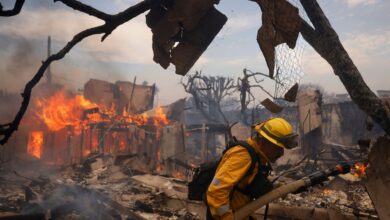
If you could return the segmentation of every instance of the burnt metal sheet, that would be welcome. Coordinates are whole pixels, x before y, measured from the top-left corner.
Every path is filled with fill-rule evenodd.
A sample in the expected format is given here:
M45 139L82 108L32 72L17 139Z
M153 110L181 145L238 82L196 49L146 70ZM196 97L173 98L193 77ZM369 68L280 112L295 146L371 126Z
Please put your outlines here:
M165 70L172 62L176 67L176 74L185 75L190 69L209 45L227 21L227 17L213 7L213 5L219 2L215 0L189 0L185 1L175 1L173 5L162 7L153 7L146 16L146 24L152 29L153 37L153 41L152 46L154 55L153 60L161 65Z
M301 25L301 20L298 9L285 0L279 0L275 2L276 17L274 15L274 26L277 34L280 34L283 41L282 43L286 43L290 48L294 48L300 31Z
M174 41L172 40L173 36L177 35L180 30L179 24L177 22L173 22L168 20L167 16L164 16L152 29L153 36L152 39L152 46L154 54L153 60L161 65L165 70L169 66L170 62L170 52L174 45Z
M258 2L262 7L262 25L258 31L257 36L257 41L263 54L266 61L267 66L269 70L269 75L272 79L273 77L275 62L275 45L276 47L275 40L276 36L274 28L272 24L274 15L273 16L274 10L274 1L259 0Z
M207 13L201 20L198 25L194 30L190 31L186 31L184 34L184 41L172 50L172 62L176 67L176 74L184 75L188 72L198 59L201 55L207 48L214 38L219 32L227 21L227 17L223 14L213 7Z
M174 44L174 43L175 42L171 41L163 46L162 46L153 40L152 44L152 48L154 53L153 60L157 63L159 63L165 70L170 64L170 51Z
M214 2L214 0L201 0L203 1L195 0L190 0L182 1L178 0L180 1L176 1L172 8L173 9L169 11L168 16L168 20L178 22L182 24L185 29L190 31L194 29L198 26L198 24L200 21L213 6Z
M154 7L152 7L146 15L145 17L146 19L146 23L149 28L151 28L153 27L166 15L167 9L172 7L172 4L161 4Z
M255 0L260 6L262 10L262 25L259 30L257 36L257 40L261 50L265 58L267 65L269 69L269 75L272 79L273 77L275 62L275 46L285 42L291 48L295 47L297 38L301 27L301 18L300 20L298 9L285 0L272 1L264 0Z
M274 42L275 34L272 27L268 26L270 25L263 24L258 31L257 36L257 41L265 59L267 66L269 70L269 75L272 80L274 78L275 58L275 46Z

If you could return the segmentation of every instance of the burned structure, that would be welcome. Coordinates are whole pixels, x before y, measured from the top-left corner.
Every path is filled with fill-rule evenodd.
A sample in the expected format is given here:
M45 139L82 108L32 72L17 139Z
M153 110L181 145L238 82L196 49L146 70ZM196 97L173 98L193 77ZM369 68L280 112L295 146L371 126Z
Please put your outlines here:
M61 87L55 88L51 85L44 84L36 91L42 95L34 99L33 107L29 112L18 134L5 146L3 156L5 161L12 159L16 152L25 153L48 163L69 164L75 164L84 161L91 153L110 154L144 154L155 160L158 150L158 145L157 141L160 137L162 127L174 123L168 119L166 114L168 110L161 107L153 108L155 86L142 86L127 82L110 83L99 80L92 79L86 83L82 94L75 94ZM180 116L175 115L176 120L180 120Z

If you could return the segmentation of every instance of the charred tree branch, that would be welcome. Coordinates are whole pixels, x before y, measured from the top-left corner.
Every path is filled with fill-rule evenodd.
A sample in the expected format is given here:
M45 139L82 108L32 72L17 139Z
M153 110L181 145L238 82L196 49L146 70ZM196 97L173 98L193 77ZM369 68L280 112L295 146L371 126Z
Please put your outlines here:
M78 1L74 0L54 0L54 2L58 2L59 1L71 8L75 10L77 10L92 16L96 17L105 21L109 20L111 17L111 16L92 7L84 4Z
M273 97L272 95L261 86L259 85L264 79L259 80L255 77L259 75L272 79L270 80L275 80L268 75L260 72L252 72L252 71L245 68L244 67L243 74L244 75L242 78L238 78L236 88L237 86L237 89L240 93L240 100L241 108L240 112L242 120L245 124L249 124L247 112L248 106L251 102L255 100L254 96L251 92L251 88L255 87L259 87L261 89L267 94ZM250 84L250 80L251 76L257 84L258 85L252 85Z
M193 75L188 77L188 81L186 83L183 81L184 77L182 79L181 83L183 86L186 92L192 95L194 99L195 105L196 107L205 118L209 121L214 122L219 122L214 118L209 116L209 115L205 110L203 104L203 99L204 101L205 97L200 97L203 95L196 91L199 90L206 90L205 88L200 88L201 85L197 84L195 81L195 79L202 79L198 76L202 73L199 72L197 72ZM208 90L209 89L211 88L206 89Z
M219 117L214 117L218 114L221 115L224 122L228 125L228 121L221 108L221 101L226 97L231 95L233 91L236 87L232 78L205 76L200 72L196 71L196 73L192 75L188 75L186 78L186 82L182 79L181 83L184 87L185 91L193 96L195 104L200 113L209 121L214 122L220 122ZM206 111L204 107L208 107L208 112Z
M3 11L3 7L0 2L0 16L7 17L15 16L15 15L19 14L25 2L25 0L16 0L14 7L12 10L9 10Z

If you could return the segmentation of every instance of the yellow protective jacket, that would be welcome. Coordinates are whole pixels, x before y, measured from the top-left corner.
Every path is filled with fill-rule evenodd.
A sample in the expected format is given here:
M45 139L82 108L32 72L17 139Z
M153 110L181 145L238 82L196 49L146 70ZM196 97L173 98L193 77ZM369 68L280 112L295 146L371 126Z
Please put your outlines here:
M235 146L228 150L223 156L216 171L216 173L207 191L207 202L211 213L214 219L228 220L233 219L233 212L249 202L250 202L250 198L244 194L236 190L232 191L235 185L242 189L245 188L254 178L258 170L258 164L254 169L253 173L245 177L251 165L252 160L248 151L243 146ZM253 139L247 139L246 142L253 147L256 152L260 157L263 165L268 161L264 154L260 151L260 147Z

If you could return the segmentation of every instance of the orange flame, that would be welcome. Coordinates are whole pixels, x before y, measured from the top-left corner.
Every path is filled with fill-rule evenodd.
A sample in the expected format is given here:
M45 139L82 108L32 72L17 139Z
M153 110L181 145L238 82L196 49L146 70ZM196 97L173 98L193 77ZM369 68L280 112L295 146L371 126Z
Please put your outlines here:
M89 114L85 117L87 118L89 122L98 122L103 121L103 120L100 114L98 113L93 113ZM87 121L84 121L85 124Z
M156 112L152 115L154 116L149 117L147 113L144 113L139 115L133 114L129 114L125 109L122 111L122 115L125 122L134 124L138 126L142 126L147 124L150 120L152 121L153 125L156 129L157 134L157 138L159 138L160 132L161 127L170 123L162 107L157 107L154 111Z
M43 132L41 131L35 131L30 133L28 142L27 151L29 154L37 158L41 158L42 149L43 141Z
M163 110L163 108L159 106L155 110L155 115L153 119L153 123L155 127L162 127L160 126L165 125L169 124L169 120L168 120L166 115Z
M146 113L145 113L141 115L130 115L126 113L125 115L124 113L124 120L125 122L134 124L138 126L141 126L147 124L148 120L148 117Z
M73 97L68 97L65 92L65 90L61 90L57 92L52 96L46 100L38 100L37 105L39 109L38 113L38 117L42 119L51 131L58 131L68 126L73 126L76 134L79 134L81 131L81 120L83 115L83 110L97 106L95 104L87 100L81 95L77 95Z
M158 106L155 110L155 114L153 118L153 125L155 126L156 130L156 138L158 139L160 138L161 130L160 132L162 126L169 124L169 121L162 107Z
M365 175L367 166L365 163L359 163L361 162L357 163L354 166L354 175L357 177L361 177Z
M99 106L100 110L99 112L83 115L84 110L98 107L98 105L86 99L82 96L78 95L71 97L67 94L65 90L60 90L48 99L41 99L36 102L38 110L37 115L46 125L51 131L58 131L68 126L72 126L76 134L81 134L82 125L84 125L88 122L114 121L134 124L137 126L142 126L147 124L151 118L151 120L157 131L157 138L159 135L159 129L164 125L169 124L169 121L164 113L163 108L159 107L155 108L155 113L153 117L149 118L147 113L140 114L129 114L124 108L122 115L116 113L115 103L112 103L111 108L106 108Z

